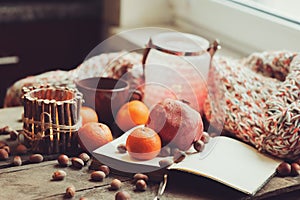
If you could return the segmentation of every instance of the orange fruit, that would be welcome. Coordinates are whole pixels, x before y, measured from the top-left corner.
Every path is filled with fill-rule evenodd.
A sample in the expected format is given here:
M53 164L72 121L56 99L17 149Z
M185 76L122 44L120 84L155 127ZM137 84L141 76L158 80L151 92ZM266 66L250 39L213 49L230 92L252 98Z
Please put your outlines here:
M130 156L136 159L141 160L148 160L152 159L158 155L161 149L161 144L162 146L161 140L159 136L153 129L146 127L139 127L141 128L137 128L131 132L127 138L126 143L126 148Z
M78 131L78 140L80 145L85 151L90 152L91 152L96 149L113 140L113 137L110 128L106 125L102 123L94 122L89 122L82 126Z
M98 118L97 114L95 110L91 108L86 106L82 106L80 110L80 115L82 119L82 126L89 122L98 122Z
M137 100L133 100L133 101L128 102L121 107L117 113L116 118L116 123L119 127L121 130L126 131L138 125L146 124L148 120L149 114L149 110L147 106L142 102Z

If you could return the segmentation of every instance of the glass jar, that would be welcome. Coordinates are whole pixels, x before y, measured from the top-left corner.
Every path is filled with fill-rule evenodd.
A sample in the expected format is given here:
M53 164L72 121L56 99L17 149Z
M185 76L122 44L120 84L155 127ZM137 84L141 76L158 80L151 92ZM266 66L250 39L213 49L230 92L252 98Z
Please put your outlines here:
M144 92L144 102L150 107L166 98L172 98L182 100L186 102L197 111L202 112L203 104L207 94L207 78L210 64L211 56L207 50L209 49L209 42L204 38L191 34L176 32L164 32L151 37L148 43L147 48L144 53L143 62L145 79Z

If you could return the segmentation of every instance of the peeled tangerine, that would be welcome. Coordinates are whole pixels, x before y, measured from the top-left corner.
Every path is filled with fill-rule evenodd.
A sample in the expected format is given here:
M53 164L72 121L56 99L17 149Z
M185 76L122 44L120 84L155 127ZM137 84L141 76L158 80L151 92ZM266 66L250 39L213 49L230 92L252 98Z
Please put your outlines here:
M192 146L194 142L200 139L203 133L203 124L201 116L198 112L185 103L181 101L167 98L163 101L159 103L154 106L150 113L149 119L146 126L153 129L159 134L162 141L163 145L168 145L179 148L181 150L186 151Z

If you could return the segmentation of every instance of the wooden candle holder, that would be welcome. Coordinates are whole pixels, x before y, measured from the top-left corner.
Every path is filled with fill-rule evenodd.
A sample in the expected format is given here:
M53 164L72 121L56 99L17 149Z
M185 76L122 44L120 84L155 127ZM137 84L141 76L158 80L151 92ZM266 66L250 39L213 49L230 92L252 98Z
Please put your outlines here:
M66 87L42 86L38 88L23 88L24 93L23 98L24 113L23 118L23 130L25 138L25 142L31 147L32 151L45 154L52 154L70 152L74 152L78 149L77 132L81 125L80 110L82 103L82 94L75 89L70 89Z

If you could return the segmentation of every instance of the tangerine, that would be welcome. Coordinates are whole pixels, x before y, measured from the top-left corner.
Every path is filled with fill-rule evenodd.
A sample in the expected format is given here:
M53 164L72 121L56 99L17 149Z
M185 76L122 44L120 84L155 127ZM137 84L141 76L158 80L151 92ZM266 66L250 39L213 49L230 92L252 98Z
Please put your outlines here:
M126 131L138 125L146 124L148 120L149 114L150 113L148 107L142 102L138 100L135 100L128 102L121 107L117 113L116 118L116 123L119 127L121 130Z
M85 151L90 152L96 149L113 140L113 137L110 128L106 125L102 123L94 122L91 122L87 123L78 130L78 140L80 145Z
M130 156L136 159L141 160L148 160L152 159L158 155L161 149L162 142L159 136L153 129L146 127L142 127L134 129L127 138L126 143L126 148Z
M95 110L91 108L86 106L82 106L80 110L80 115L82 119L82 126L89 122L98 122L98 116Z

